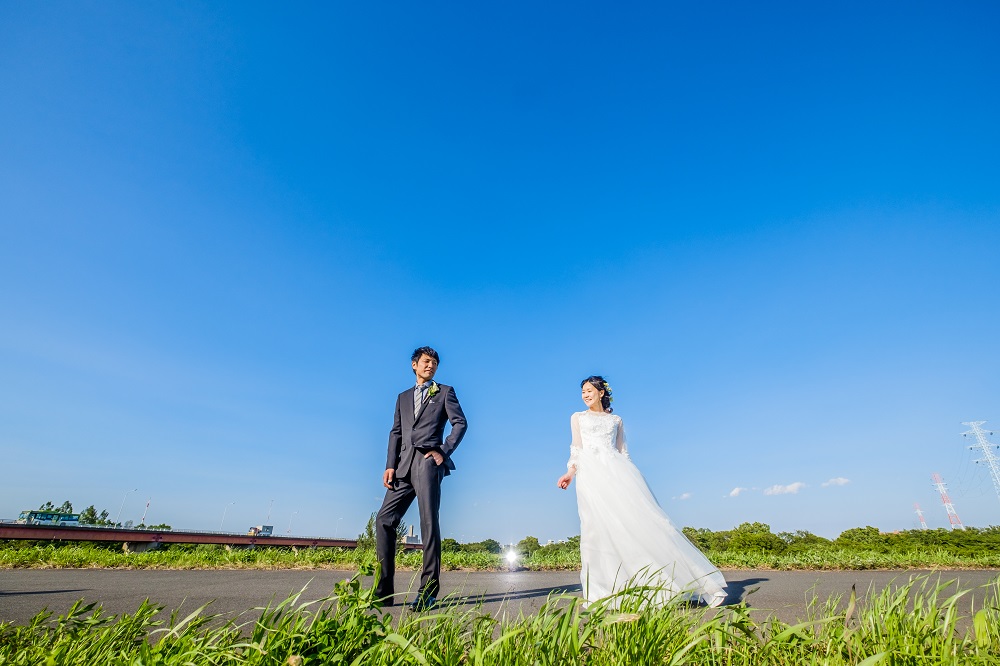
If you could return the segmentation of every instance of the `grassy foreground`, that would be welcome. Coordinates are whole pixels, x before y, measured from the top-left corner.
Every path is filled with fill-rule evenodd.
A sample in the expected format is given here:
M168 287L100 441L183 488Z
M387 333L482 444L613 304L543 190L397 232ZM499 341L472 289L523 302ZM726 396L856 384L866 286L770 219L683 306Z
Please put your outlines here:
M42 612L25 626L0 625L0 665L194 664L301 666L312 664L531 665L742 664L1000 664L1000 610L995 606L1000 580L987 587L991 604L969 616L968 591L957 592L924 576L858 601L855 597L812 601L804 622L791 625L773 619L757 624L743 604L715 611L674 603L651 609L645 601L656 591L638 585L586 609L576 596L552 596L537 614L501 621L477 609L465 612L456 607L420 614L403 611L396 618L382 610L357 578L338 583L330 599L300 604L297 595L274 607L248 612L249 619L222 622L201 609L186 617L161 618L161 609L145 602L133 615L105 616L99 607L76 605L65 615L54 619Z
M141 553L126 553L119 547L84 542L56 544L45 542L31 544L10 542L0 546L0 568L127 568L160 569L249 568L259 569L324 568L370 571L375 559L373 551L335 548L315 549L264 548L246 549L207 545L195 546L175 545ZM724 569L859 569L970 568L1000 568L1000 550L987 549L960 553L942 547L916 548L889 552L868 548L819 547L778 553L760 550L709 550L705 553L713 563ZM574 570L580 567L579 550L542 548L519 560L517 566L532 570ZM501 555L484 552L446 552L441 555L444 570L499 570L508 565ZM418 550L399 554L398 565L400 569L417 570L420 565L421 554Z

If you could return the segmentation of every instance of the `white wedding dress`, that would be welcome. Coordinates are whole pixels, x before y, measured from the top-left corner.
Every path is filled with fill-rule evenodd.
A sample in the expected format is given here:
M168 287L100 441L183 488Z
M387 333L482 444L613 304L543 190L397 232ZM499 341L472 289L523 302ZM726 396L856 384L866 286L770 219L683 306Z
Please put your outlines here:
M568 468L576 470L578 508L581 524L581 581L585 598L589 603L619 591L632 579L638 584L662 586L662 590L653 601L661 604L671 597L681 594L715 607L725 599L726 582L722 574L672 522L656 501L641 473L629 457L623 424L620 416L587 410L571 416L572 442Z

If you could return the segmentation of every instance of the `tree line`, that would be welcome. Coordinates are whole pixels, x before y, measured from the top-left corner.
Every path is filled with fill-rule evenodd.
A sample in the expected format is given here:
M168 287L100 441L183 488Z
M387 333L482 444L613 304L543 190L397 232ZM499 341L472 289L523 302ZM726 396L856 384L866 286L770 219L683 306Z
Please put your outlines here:
M746 522L730 530L714 531L704 528L683 528L684 534L703 551L726 552L758 552L778 554L792 554L805 551L840 550L868 551L888 554L922 550L941 549L955 555L973 555L984 550L1000 550L1000 525L981 528L968 527L963 530L952 530L943 528L923 530L919 529L890 532L883 532L872 526L852 528L844 531L834 539L829 539L804 531L773 533L769 525L758 522Z
M130 520L122 524L109 520L109 511L105 510L97 511L93 504L79 512L79 521L80 525L97 526L108 526L143 529L171 530L171 526L164 523L147 526L141 523L137 526ZM72 503L68 500L57 506L50 501L44 502L37 510L42 511L69 514L75 513Z
M937 529L884 532L872 526L847 529L833 540L802 530L774 533L768 524L759 522L745 522L729 530L715 531L705 528L683 527L683 534L704 552L758 552L772 554L793 554L806 551L843 550L889 553L940 549L959 556L967 556L988 551L1000 551L1000 525L981 528L967 527L963 530ZM512 547L520 556L530 556L538 552L544 555L579 551L580 536L575 536L561 542L542 545L536 537L529 535ZM451 538L442 539L442 552L487 552L497 554L506 548L494 539L462 544Z

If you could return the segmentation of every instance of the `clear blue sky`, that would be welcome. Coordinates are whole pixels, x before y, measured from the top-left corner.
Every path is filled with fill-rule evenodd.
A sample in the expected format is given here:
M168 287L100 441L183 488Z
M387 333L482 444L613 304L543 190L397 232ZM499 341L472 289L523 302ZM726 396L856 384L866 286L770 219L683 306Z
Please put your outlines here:
M849 527L912 528L917 500L933 527L947 524L929 474L944 474L961 518L970 525L1000 524L1000 502L959 435L976 418L1000 428L1000 44L995 3L604 3L296 3L6 3L0 5L0 381L1 518L52 499L117 511L128 489L122 519L138 520L149 497L148 522L212 529L239 529L263 522L272 498L277 532L356 536L381 499L380 479L395 395L410 384L409 351L429 343L443 354L438 380L456 386L471 424L444 489L444 534L461 540L565 537L579 532L574 493L555 489L568 453L570 412L580 409L579 381L594 372L610 378L636 461L677 523L723 530L750 520L832 536Z

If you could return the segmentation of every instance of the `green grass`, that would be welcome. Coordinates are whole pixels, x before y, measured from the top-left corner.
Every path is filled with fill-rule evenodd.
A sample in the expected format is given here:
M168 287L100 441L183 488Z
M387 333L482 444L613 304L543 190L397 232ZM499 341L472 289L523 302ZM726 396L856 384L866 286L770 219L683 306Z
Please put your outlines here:
M820 570L826 569L855 570L879 569L952 568L987 569L1000 568L1000 551L984 550L974 553L958 553L942 548L915 549L887 552L879 550L824 547L791 553L787 552L778 554L758 551L709 551L706 556L719 567L731 569Z
M121 568L154 569L252 568L257 569L326 568L369 571L375 565L374 551L339 548L294 549L286 548L245 548L210 545L175 545L139 553L126 553L119 547L85 542L50 543L40 542L31 544L10 542L6 546L0 545L0 568ZM489 553L456 552L443 554L443 568L447 570L464 569L488 570L501 567L500 557ZM396 557L399 569L420 569L422 551L403 551Z
M120 547L83 542L51 543L8 542L0 545L0 568L131 568L156 569L252 568L257 569L322 568L369 571L374 562L373 551L335 548L309 549L267 548L230 548L208 545L195 546L175 545L142 553L124 553ZM712 562L725 569L823 570L828 569L996 568L1000 568L1000 551L985 549L971 553L957 553L941 547L934 547L888 552L872 549L819 546L794 552L742 551L732 550L708 551L707 555ZM543 548L518 562L518 566L533 570L575 570L580 568L579 550ZM489 553L460 551L442 553L442 567L446 570L500 570L508 566L502 556ZM400 569L418 570L422 555L420 551L401 552L397 561Z
M143 666L185 664L306 666L310 664L553 666L567 664L602 666L633 664L681 665L839 664L1000 664L1000 610L995 606L1000 580L981 590L992 602L973 612L968 594L923 576L869 595L867 600L814 597L803 620L790 625L775 619L756 621L745 604L714 611L677 602L651 609L646 602L655 591L638 585L586 609L578 596L552 596L536 614L500 621L479 609L449 608L419 615L403 611L396 617L382 611L357 578L338 583L330 599L301 603L296 595L278 605L248 613L242 620L223 620L199 610L185 617L163 618L161 608L144 602L134 614L105 616L99 607L78 604L58 619L42 612L24 626L0 625L0 665L62 665L134 664Z

